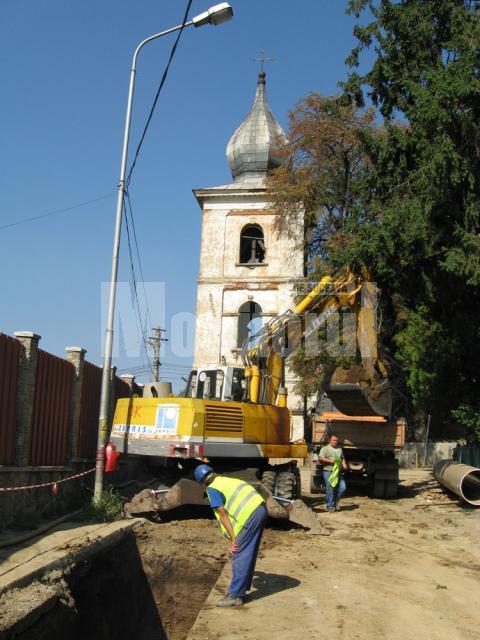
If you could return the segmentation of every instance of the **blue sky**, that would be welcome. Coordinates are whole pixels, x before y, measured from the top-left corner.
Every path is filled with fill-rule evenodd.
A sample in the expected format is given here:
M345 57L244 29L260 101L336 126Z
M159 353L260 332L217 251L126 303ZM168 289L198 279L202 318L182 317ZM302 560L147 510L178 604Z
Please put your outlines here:
M0 56L2 63L0 171L1 181L0 226L106 196L113 196L83 207L26 224L0 229L2 283L0 331L31 330L42 335L41 347L62 356L68 344L86 347L89 361L101 362L101 282L109 280L115 204L130 63L134 48L144 37L180 23L186 2L173 0L3 0L0 4ZM199 265L200 211L190 190L231 181L224 152L229 138L251 107L259 65L252 62L262 48L276 61L267 65L267 88L271 109L284 127L289 110L307 92L335 93L337 82L347 76L344 61L354 43L352 32L354 17L344 15L346 0L232 0L235 18L224 26L185 29L130 187L145 281L165 283L165 305L159 303L162 285L146 287L155 298L150 303L153 324L165 320L167 329L174 314L195 312L196 280ZM131 152L135 147L174 38L170 36L147 46L140 56L133 113ZM163 360L178 367L165 367L164 378L176 378L192 359L171 353L168 345ZM115 362L121 368L139 365L142 360L127 343L130 355L121 352ZM128 256L124 232L120 260L119 281L130 280ZM194 0L191 15L199 13L215 1ZM139 331L131 339L138 350Z

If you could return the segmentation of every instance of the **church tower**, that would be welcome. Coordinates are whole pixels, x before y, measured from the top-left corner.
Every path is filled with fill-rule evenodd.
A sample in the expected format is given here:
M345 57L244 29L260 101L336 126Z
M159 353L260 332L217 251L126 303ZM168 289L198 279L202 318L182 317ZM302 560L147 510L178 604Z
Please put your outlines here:
M272 113L267 101L265 85L265 74L262 70L259 75L255 99L250 112L234 133L227 146L227 158L234 182L226 185L195 189L194 193L202 211L202 226L199 276L198 281L194 366L223 364L241 366L239 355L241 346L247 336L256 333L263 324L294 305L295 285L304 278L303 229L300 224L297 232L279 235L276 228L278 216L271 208L267 199L265 180L268 172L282 164L277 147L286 135ZM293 382L287 368L286 373L286 385L289 390L289 407L293 414L293 439L303 437L303 400L293 393Z

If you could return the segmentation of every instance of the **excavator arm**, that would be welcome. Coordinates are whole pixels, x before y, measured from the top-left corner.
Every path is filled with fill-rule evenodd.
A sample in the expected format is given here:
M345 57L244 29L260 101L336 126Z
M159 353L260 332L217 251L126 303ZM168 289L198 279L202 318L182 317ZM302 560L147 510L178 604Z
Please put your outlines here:
M318 333L332 315L346 305L355 313L356 325L356 340L363 364L346 369L337 369L324 389L341 411L349 415L389 415L392 401L392 391L386 369L377 356L377 332L374 301L376 286L347 270L338 276L325 276L294 308L271 320L255 335L246 340L242 349L242 355L247 383L247 400L253 403L286 405L286 391L284 387L284 370L286 358L298 349L302 340Z

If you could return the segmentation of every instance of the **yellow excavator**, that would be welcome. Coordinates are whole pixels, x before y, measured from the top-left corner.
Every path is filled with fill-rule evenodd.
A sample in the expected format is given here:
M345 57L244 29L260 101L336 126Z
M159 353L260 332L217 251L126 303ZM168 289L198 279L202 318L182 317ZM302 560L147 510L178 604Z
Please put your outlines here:
M374 284L347 271L336 276L325 276L294 308L271 320L255 335L247 339L242 349L243 367L199 367L192 371L183 397L127 398L117 402L110 439L119 453L146 456L150 464L171 472L171 478L178 481L173 487L141 492L126 506L129 513L167 510L184 503L200 504L204 501L203 490L189 480L197 463L208 459L219 473L239 477L260 486L267 496L274 495L279 500L267 502L270 514L279 517L287 515L287 510L276 505L291 503L300 497L300 475L296 460L306 458L309 450L305 441L291 443L291 419L285 385L285 360L302 342L315 340L321 334L332 315L344 308L352 313L354 332L349 338L360 353L361 361L346 369L337 369L324 388L339 410L350 415L388 416L392 405L392 388L384 365L377 356L377 334Z

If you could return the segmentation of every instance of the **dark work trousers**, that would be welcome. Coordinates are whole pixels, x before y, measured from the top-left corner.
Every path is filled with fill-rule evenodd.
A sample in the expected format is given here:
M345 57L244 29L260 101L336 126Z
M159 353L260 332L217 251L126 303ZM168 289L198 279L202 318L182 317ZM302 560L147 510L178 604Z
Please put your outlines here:
M236 539L237 546L240 550L232 555L232 581L228 591L229 595L235 597L244 597L247 590L251 589L254 571L259 548L267 517L265 505L261 504L256 509L247 521Z
M326 495L327 510L333 511L346 491L346 486L344 478L341 472L339 476L338 483L336 487L332 487L329 481L330 476L333 472L330 470L324 470L323 472Z

